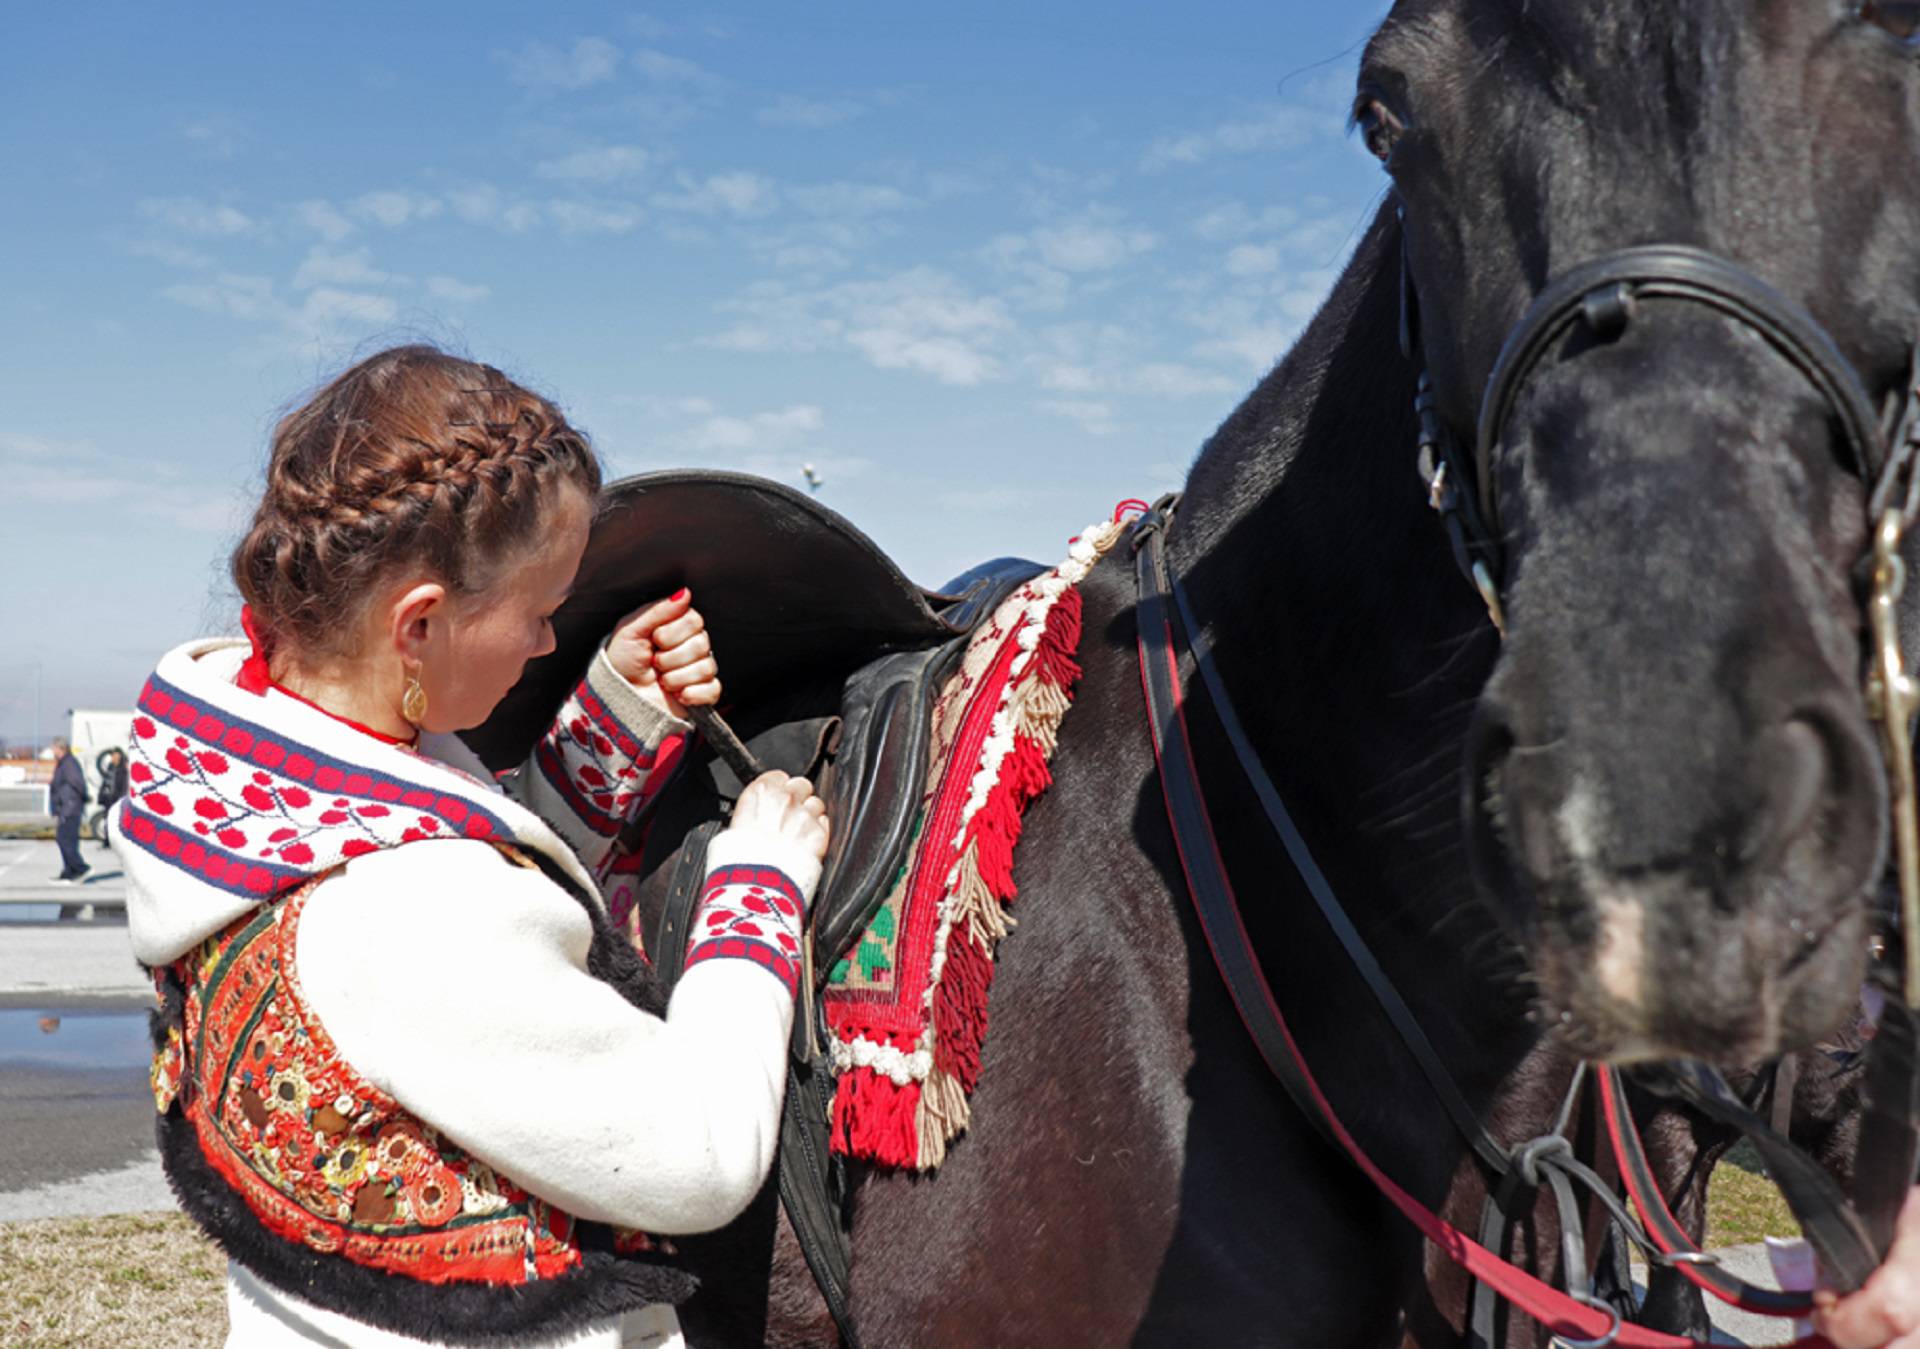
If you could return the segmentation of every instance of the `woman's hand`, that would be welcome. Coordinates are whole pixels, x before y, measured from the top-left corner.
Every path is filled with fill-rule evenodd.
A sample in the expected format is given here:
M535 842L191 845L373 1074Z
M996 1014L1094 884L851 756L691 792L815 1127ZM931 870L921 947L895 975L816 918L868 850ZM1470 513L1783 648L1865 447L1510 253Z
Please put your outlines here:
M646 605L623 618L607 643L607 654L614 668L647 699L671 715L684 718L687 706L712 706L720 700L722 689L702 615L691 606L690 591L683 589L669 598Z
M768 771L746 786L733 810L730 827L759 830L789 839L807 850L817 861L824 860L829 836L829 825L824 805L806 778L790 777L781 771Z
M1920 1188L1910 1192L1899 1216L1894 1242L1883 1265L1859 1291L1842 1299L1830 1292L1816 1294L1815 1330L1841 1349L1920 1349Z

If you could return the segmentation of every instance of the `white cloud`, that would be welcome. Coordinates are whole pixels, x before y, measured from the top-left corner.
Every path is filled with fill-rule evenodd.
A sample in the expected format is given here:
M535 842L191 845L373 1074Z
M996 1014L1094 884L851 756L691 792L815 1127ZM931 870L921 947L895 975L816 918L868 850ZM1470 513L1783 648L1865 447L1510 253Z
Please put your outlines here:
M1100 374L1086 367L1072 364L1052 364L1041 370L1041 384L1047 389L1062 393L1083 394L1098 392L1106 388L1107 382Z
M403 190L382 190L364 194L354 200L349 208L356 217L390 228L400 228L433 218L441 213L444 204L434 196Z
M707 215L725 214L743 218L763 216L773 211L779 190L769 178L750 172L740 171L707 176L704 180L680 175L678 191L659 194L653 201L662 208Z
M977 384L997 373L997 362L974 346L956 338L920 335L898 328L883 326L856 330L848 333L848 340L877 367L884 369L906 369L928 374L944 383L963 386Z
M250 138L250 134L238 119L226 114L213 114L182 126L182 136L209 157L224 160L233 158Z
M297 340L339 337L342 330L362 332L392 323L398 317L399 305L389 296L346 289L337 284L314 284L296 304L280 293L269 277L224 273L206 282L170 285L160 292L163 297L198 311L280 328Z
M298 203L294 209L295 218L299 225L330 243L337 243L355 231L357 226L326 200L313 199Z
M467 283L450 276L435 275L426 278L424 283L429 295L436 299L459 304L477 303L488 298L491 293L490 288L482 284Z
M580 150L541 164L535 169L538 175L545 178L568 181L612 182L637 177L644 173L651 163L651 155L643 148L631 145L610 145Z
M1141 169L1150 172L1197 164L1221 155L1254 153L1298 148L1332 124L1324 113L1293 106L1280 106L1220 124L1210 130L1181 136L1166 136L1155 139L1141 157Z
M1244 382L1219 373L1180 364L1160 362L1146 364L1132 371L1127 378L1128 387L1133 392L1165 397L1195 397L1237 393L1244 390ZM1268 363L1280 353L1276 350L1267 357Z
M787 197L803 211L819 216L842 217L859 217L916 209L920 203L899 189L891 186L851 182L833 182L787 189Z
M820 130L847 122L864 114L867 110L864 104L852 99L810 99L788 94L758 111L757 120L764 125L793 127L808 130Z
M789 445L822 429L825 417L819 407L808 405L796 405L779 411L758 413L745 417L721 415L710 417L693 432L691 447L698 451L735 451L776 449Z
M140 241L129 245L129 252L137 256L150 257L168 266L184 270L205 270L215 266L213 258L179 244L163 241Z
M296 327L311 332L321 332L343 326L377 326L391 323L398 314L398 307L392 299L384 296L344 291L330 287L321 287L310 292L292 320Z
M1256 212L1238 201L1226 203L1206 211L1192 221L1191 230L1197 237L1210 242L1226 242L1243 238L1258 233L1274 233L1294 226L1302 217L1297 209L1285 206L1269 206Z
M7 483L10 502L57 508L61 513L94 510L155 518L177 530L220 536L232 530L238 514L240 493L234 488L166 481L133 457L108 455L91 442L0 431L0 475Z
M1247 276L1269 274L1279 269L1281 262L1281 250L1278 244L1255 245L1251 244L1236 245L1229 251L1225 263L1225 270L1231 276Z
M762 283L723 308L741 316L734 326L703 344L739 351L850 349L879 369L915 371L953 385L973 385L998 376L1002 363L994 348L1010 335L1013 327L1001 299L974 294L949 274L921 266L878 280L852 281L814 290L798 290L780 283Z
M618 71L621 53L613 44L600 37L586 37L577 40L570 49L560 49L541 42L532 42L515 52L501 54L508 64L510 80L521 86L540 91L574 92L608 80Z
M136 208L143 217L180 232L203 237L231 237L250 233L257 227L252 219L237 209L224 204L206 202L192 197L145 198Z
M228 273L202 283L181 283L166 287L160 293L164 297L202 312L221 314L250 321L274 319L283 311L275 295L273 283L268 277Z
M1070 272L1088 272L1109 270L1153 249L1158 243L1157 236L1147 231L1115 228L1089 223L1071 223L1040 228L1028 236L1030 244L1045 265Z
M456 216L465 223L490 226L512 234L525 233L539 223L542 217L541 207L533 201L507 199L497 187L489 183L469 184L444 193L445 200Z
M1103 402L1080 400L1041 401L1037 406L1040 411L1073 421L1089 434L1100 436L1111 434L1115 429L1111 407Z
M559 200L547 203L547 214L562 231L569 234L624 234L636 228L645 218L645 212L640 207L619 203L606 204L577 200Z
M291 284L295 290L305 290L324 285L367 286L381 286L393 283L397 278L372 266L370 249L362 248L346 252L335 251L325 246L318 246L309 251L294 274Z
M644 75L657 83L676 84L708 91L715 91L725 86L727 82L687 59L672 56L654 49L643 48L633 53L632 64Z

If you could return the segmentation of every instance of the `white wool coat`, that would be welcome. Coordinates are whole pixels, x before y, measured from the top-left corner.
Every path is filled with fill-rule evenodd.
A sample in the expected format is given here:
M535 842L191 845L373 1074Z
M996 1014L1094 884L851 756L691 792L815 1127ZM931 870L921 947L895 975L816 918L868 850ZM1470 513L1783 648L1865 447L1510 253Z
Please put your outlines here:
M638 1010L585 968L592 927L579 902L539 871L512 865L487 840L435 837L352 858L315 889L302 919L297 956L306 998L353 1069L468 1151L537 1195L580 1217L667 1235L713 1230L734 1218L759 1190L775 1154L793 1002L788 986L755 960L715 958L689 964L663 1019ZM276 690L253 696L233 687L246 645L204 641L170 652L155 673L177 691L352 762L384 766L486 805L511 827L515 844L547 854L599 901L593 881L611 845L533 765L496 782L464 744L450 736L423 736L417 755L379 742ZM252 907L244 898L217 893L113 831L128 876L130 932L136 956L149 966L170 963ZM420 1343L323 1310L271 1287L234 1265L229 1282L230 1345L395 1346ZM809 898L821 870L810 853L782 837L733 829L714 839L708 865L777 867ZM646 701L600 654L584 682L606 710L648 751L687 728ZM670 1311L653 1308L546 1344L582 1347L670 1343L677 1335Z

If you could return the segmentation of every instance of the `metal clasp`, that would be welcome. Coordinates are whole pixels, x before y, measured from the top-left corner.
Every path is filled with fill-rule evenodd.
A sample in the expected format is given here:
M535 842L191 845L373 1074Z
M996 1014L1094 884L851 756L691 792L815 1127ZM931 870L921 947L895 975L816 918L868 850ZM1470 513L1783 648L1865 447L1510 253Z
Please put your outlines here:
M1898 555L1907 523L1899 510L1888 509L1874 528L1872 590L1868 608L1874 651L1866 684L1868 712L1880 722L1888 760L1905 951L1904 992L1908 1007L1920 1009L1920 816L1917 812L1911 721L1920 700L1914 681L1904 670L1897 609L1908 580L1904 560Z
M1601 1337L1593 1339L1581 1339L1557 1333L1550 1342L1554 1349L1608 1349L1616 1343L1624 1327L1621 1315L1610 1305L1600 1299L1589 1294L1573 1293L1575 1300L1592 1309L1603 1312L1610 1318L1611 1324Z

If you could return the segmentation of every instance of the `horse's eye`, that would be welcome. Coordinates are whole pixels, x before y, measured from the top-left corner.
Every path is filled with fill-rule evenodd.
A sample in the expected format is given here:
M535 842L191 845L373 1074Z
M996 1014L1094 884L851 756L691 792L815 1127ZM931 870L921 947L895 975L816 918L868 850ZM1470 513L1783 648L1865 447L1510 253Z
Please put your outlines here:
M1920 0L1862 0L1859 11L1861 18L1908 42L1920 41Z
M1370 152L1384 163L1389 159L1395 146L1405 129L1404 123L1378 98L1363 96L1356 104L1353 120Z

